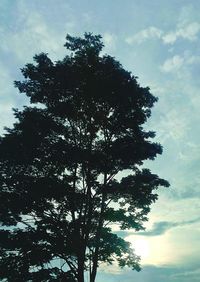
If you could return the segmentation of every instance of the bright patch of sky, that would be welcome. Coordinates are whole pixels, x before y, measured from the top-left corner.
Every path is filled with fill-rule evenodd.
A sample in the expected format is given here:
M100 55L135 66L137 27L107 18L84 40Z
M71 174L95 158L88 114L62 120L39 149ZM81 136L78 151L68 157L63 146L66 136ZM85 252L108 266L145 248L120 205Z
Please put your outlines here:
M160 196L158 202L153 205L146 231L138 234L131 231L121 234L133 244L142 257L143 270L139 273L128 270L120 270L115 266L102 266L97 282L106 281L145 282L191 282L199 281L200 271L199 265L200 253L200 221L199 217L200 207L200 174L199 170L200 160L200 151L199 138L200 134L199 119L200 98L199 89L200 54L199 50L200 38L200 0L171 0L167 1L153 0L127 0L123 1L101 0L76 0L34 0L0 0L0 33L1 37L0 52L0 129L3 133L3 126L11 126L14 121L11 108L16 107L20 108L29 101L13 87L13 81L22 78L19 69L32 60L33 55L40 52L47 52L53 60L61 59L66 52L63 46L66 34L81 35L85 32L91 32L102 35L105 45L104 51L114 56L121 62L123 66L137 76L141 85L150 86L152 93L159 97L159 101L153 110L152 117L146 126L158 132L156 138L164 147L163 155L158 157L154 162L145 162L147 166L154 172L170 181L171 188L159 192Z

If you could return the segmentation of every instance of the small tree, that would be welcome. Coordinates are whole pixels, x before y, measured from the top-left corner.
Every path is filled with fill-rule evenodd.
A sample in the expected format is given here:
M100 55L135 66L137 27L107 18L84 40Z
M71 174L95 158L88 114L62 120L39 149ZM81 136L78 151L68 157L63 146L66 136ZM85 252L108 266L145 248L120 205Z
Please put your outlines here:
M161 146L150 141L156 134L151 131L144 131L142 126L151 115L151 108L157 99L149 92L149 88L142 88L131 73L125 70L112 56L100 55L103 45L101 37L86 33L83 38L67 36L66 48L72 52L62 60L53 63L45 53L34 56L35 64L28 64L21 70L25 80L15 82L16 87L30 98L30 103L38 106L27 106L22 111L14 110L17 121L12 129L6 129L7 133L0 139L1 203L2 207L1 220L4 227L1 231L1 264L0 277L5 281L84 281L84 272L89 271L91 282L95 281L98 266L102 262L111 263L116 260L121 267L127 266L139 271L139 259L130 247L129 243L112 232L112 225L117 224L122 229L142 229L151 205L158 198L154 190L161 186L169 186L168 182L151 173L149 169L141 169L144 160L151 159L162 152Z

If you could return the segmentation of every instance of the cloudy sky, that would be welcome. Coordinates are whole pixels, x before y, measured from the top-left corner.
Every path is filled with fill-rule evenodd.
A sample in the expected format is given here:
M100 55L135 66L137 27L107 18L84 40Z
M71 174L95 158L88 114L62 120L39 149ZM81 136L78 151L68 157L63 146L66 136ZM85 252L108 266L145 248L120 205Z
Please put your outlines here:
M0 132L3 133L3 126L11 126L14 121L11 108L16 107L20 108L28 102L25 97L19 94L13 86L13 81L21 78L20 69L26 63L31 62L34 54L46 51L53 60L61 59L66 51L63 46L66 34L82 35L85 31L103 35L105 47L104 51L116 57L125 68L137 76L141 85L150 87L152 93L159 97L159 101L155 107L152 116L147 126L157 132L157 139L164 147L163 155L158 157L156 161L145 163L151 170L171 182L171 188L159 192L159 200L152 208L145 232L135 233L131 231L120 234L131 242L142 259L143 271L137 273L127 269L122 271L115 267L101 267L97 281L123 282L192 282L199 281L200 273L200 200L200 175L199 171L200 155L200 146L199 142L200 130L199 122L200 96L200 82L199 78L200 62L200 0L100 0L33 0L0 0L0 32L1 36L0 53Z

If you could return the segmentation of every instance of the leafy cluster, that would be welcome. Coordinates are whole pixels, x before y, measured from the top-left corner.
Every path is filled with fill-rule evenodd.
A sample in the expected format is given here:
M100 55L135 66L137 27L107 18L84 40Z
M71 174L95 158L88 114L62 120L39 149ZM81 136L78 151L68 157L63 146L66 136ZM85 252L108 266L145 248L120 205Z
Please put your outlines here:
M168 182L151 173L150 170L139 168L145 160L154 158L163 152L161 146L150 140L155 136L154 132L144 130L142 126L151 115L151 108L157 100L150 92L148 88L141 87L134 76L123 68L119 62L109 55L101 55L102 45L101 37L86 33L83 38L67 36L66 48L72 52L62 60L53 63L45 53L34 56L35 64L28 64L21 70L25 80L15 82L16 87L30 98L30 102L33 106L24 107L23 111L15 110L14 114L17 120L12 129L7 129L7 133L0 140L0 177L1 189L0 196L2 205L0 219L3 226L1 230L1 249L0 278L6 281L84 281L84 273L87 269L90 274L90 282L95 281L98 266L102 262L111 263L116 260L121 267L128 266L139 271L139 259L133 252L128 243L112 232L112 225L117 224L122 229L142 229L151 205L158 197L154 191L160 186L169 186ZM124 178L120 176L123 171Z

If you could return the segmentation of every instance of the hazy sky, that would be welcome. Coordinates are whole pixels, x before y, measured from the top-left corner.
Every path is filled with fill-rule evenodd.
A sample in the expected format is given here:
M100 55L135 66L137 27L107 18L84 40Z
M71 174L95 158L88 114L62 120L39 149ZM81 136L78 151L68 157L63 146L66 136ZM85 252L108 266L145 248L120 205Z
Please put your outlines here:
M105 45L105 51L118 59L124 67L138 77L141 86L150 86L152 93L159 97L159 101L153 110L152 117L148 123L148 127L157 132L157 138L164 148L163 154L154 161L145 164L154 172L168 180L171 184L171 188L159 192L159 200L152 208L146 232L135 233L131 231L120 234L135 245L136 252L142 255L143 270L139 273L128 270L119 270L116 266L108 267L103 265L96 281L121 282L191 282L200 281L200 179L199 167L200 161L200 145L199 141L200 131L200 82L199 78L200 64L200 0L89 0L0 0L0 32L1 36L0 53L0 131L3 132L3 126L12 126L13 120L11 108L16 107L21 108L27 101L25 97L19 94L13 86L13 81L21 78L20 69L26 63L31 62L34 54L46 51L53 60L61 59L66 51L63 46L66 34L81 35L85 32L93 32L102 35Z

